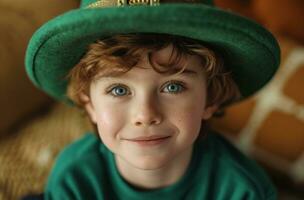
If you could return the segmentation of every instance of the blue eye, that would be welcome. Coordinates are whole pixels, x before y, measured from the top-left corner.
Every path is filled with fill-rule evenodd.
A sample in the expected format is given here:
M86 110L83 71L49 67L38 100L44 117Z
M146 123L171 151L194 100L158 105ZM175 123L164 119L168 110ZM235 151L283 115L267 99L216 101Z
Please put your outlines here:
M112 95L112 96L117 97L123 96L128 94L128 93L127 89L123 86L117 85L119 86L116 86L110 89L109 93L113 94Z
M175 82L170 82L172 83L167 84L164 90L166 91L164 92L174 93L178 93L182 92L185 88L182 84Z
M114 97L122 97L130 94L127 87L121 84L117 84L107 89L106 93L109 94ZM183 92L186 88L185 88L184 84L176 81L171 81L165 86L163 90L167 93L171 93L175 94Z

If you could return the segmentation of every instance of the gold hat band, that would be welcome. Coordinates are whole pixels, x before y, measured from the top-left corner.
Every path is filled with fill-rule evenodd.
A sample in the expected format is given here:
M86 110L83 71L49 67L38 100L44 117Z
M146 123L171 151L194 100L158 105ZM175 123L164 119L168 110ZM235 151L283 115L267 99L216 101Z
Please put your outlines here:
M114 6L125 6L130 5L128 6L139 5L143 5L156 6L160 4L160 0L101 0L103 1L98 1L88 5L86 8L101 8Z

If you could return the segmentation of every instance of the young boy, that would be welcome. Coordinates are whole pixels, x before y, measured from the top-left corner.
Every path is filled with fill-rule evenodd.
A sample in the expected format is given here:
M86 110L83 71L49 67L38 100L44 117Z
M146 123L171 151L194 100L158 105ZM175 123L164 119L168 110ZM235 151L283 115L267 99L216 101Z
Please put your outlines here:
M267 176L255 163L242 154L218 134L206 129L206 122L218 109L249 96L266 84L273 75L279 64L279 48L271 34L257 24L241 17L214 7L210 1L196 2L182 1L177 2L135 1L87 1L83 0L80 9L71 11L47 23L33 36L28 48L26 62L27 71L32 81L40 88L59 100L76 104L85 110L95 127L95 134L87 134L79 140L65 148L58 157L47 183L45 191L46 199L162 199L276 199L276 192Z

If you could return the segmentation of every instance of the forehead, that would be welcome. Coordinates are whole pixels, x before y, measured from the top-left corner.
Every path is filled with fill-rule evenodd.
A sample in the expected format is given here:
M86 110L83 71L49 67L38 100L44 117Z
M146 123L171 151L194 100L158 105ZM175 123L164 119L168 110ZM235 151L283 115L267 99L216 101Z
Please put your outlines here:
M177 75L193 77L203 73L203 65L201 56L196 55L192 55L184 53L177 60L176 54L180 53L173 49L172 45L168 46L155 52L149 55L146 50L141 53L141 58L138 63L127 72L120 73L116 74L108 73L110 74L102 74L97 78L114 77L119 77L130 78L136 76L144 76L148 74L153 75L160 77L164 77L172 75ZM163 72L165 73L160 73L159 71Z

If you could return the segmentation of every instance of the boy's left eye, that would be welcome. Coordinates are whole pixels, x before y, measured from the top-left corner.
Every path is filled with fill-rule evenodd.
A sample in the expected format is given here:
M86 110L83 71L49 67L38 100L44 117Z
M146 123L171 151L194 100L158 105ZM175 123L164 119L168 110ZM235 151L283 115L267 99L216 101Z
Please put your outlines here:
M178 82L170 82L165 86L164 90L165 92L174 93L178 93L182 92L185 88L183 84Z

